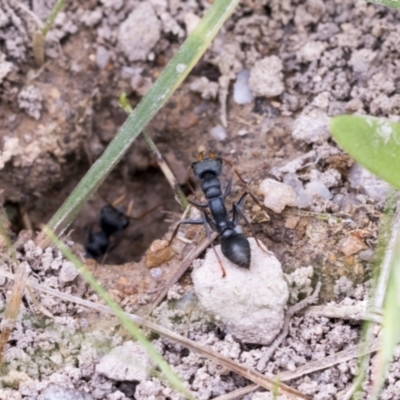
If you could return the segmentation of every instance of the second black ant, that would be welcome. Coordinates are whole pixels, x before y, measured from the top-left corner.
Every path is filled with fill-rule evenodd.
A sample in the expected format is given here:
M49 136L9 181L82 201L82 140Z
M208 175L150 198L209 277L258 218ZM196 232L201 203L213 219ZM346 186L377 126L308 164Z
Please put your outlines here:
M115 206L125 196L114 202L115 205L107 205L103 206L100 212L100 216L98 222L100 230L94 233L90 227L87 242L85 249L87 258L97 258L104 255L113 249L112 239L118 237L129 225L131 220L139 220L160 206L162 204L159 204L137 217L134 217L130 215L132 211L132 202L128 205L128 210L126 214Z

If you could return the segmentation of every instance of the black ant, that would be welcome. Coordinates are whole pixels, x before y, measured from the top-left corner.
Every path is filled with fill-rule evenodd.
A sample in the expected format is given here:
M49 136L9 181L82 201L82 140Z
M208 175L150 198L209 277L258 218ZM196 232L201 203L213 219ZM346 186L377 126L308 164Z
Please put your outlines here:
M100 212L100 216L98 222L101 230L97 232L93 232L91 228L89 231L88 238L85 248L87 258L96 258L104 255L112 249L111 240L113 237L117 237L129 226L130 220L139 220L160 206L162 204L159 204L144 213L138 217L134 217L130 215L132 210L132 202L128 205L128 210L126 214L113 205L107 205L103 206ZM115 205L122 200L124 196L114 202Z
M179 223L173 235L171 241L173 239L180 224L203 224L208 238L211 238L209 226L220 235L221 243L221 250L225 257L240 267L248 269L250 267L251 257L250 245L248 239L242 234L237 232L235 229L238 223L238 217L241 216L251 227L250 223L242 211L242 206L247 195L249 194L259 203L250 192L245 192L238 201L233 203L232 211L228 211L225 205L225 199L230 193L232 185L232 176L229 180L223 194L219 177L222 170L222 158L216 157L211 153L206 159L200 152L198 161L193 163L191 167L196 177L201 180L201 187L207 200L206 204L196 202L188 200L191 204L200 210L201 214L201 218L197 220L184 220ZM206 207L210 210L210 215L205 212ZM232 218L228 217L232 212ZM224 276L225 272L222 267Z
M88 241L85 249L87 258L96 258L105 254L110 248L110 237L119 235L119 234L128 227L130 220L123 212L112 206L107 205L102 207L100 214L99 221L100 231L96 232L92 232L92 229L89 230Z

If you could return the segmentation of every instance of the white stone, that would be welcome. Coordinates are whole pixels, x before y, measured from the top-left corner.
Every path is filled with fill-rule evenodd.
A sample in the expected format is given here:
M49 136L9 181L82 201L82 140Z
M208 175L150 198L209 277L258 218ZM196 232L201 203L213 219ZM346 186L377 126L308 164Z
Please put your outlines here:
M107 65L110 59L110 53L106 48L102 46L98 46L96 52L96 62L97 66L101 69L104 69Z
M216 98L218 94L219 86L217 82L214 82L210 81L205 77L201 77L196 79L190 84L190 90L200 93L202 98L205 99L214 99Z
M390 185L359 165L360 164L355 163L350 169L348 178L351 187L357 190L360 190L368 196L375 200L380 201L384 201L388 192Z
M39 400L94 400L91 394L72 388L65 387L58 384L52 383L48 386L47 386L37 398Z
M286 184L280 182L269 178L262 181L259 188L264 197L264 205L276 213L281 213L286 206L296 207L298 202L296 193L292 187Z
M298 208L305 208L311 205L314 196L318 196L323 198L327 200L331 200L333 196L329 190L325 185L317 181L313 181L308 183L303 191L299 194L298 199Z
M327 46L328 45L324 42L316 41L309 41L305 43L305 45L297 52L297 56L300 62L312 62L312 61L320 59L320 58L322 54L325 50Z
M63 260L61 269L59 275L59 283L64 284L72 282L79 274L79 273L74 264L68 261L64 261Z
M237 74L236 80L233 87L233 98L236 104L246 104L251 103L254 97L250 89L249 84L250 70L244 69Z
M201 18L198 16L190 12L185 15L184 20L187 35L189 35L197 26Z
M313 108L315 109L308 110L302 113L294 122L293 127L292 136L294 140L307 143L307 144L316 143L322 143L326 141L330 137L330 133L328 128L329 118L326 112L317 108Z
M150 359L140 344L131 341L127 341L121 346L116 347L108 354L104 356L96 367L96 372L116 381L140 381L148 379L152 365Z
M216 125L218 126L213 127L210 131L211 136L215 139L219 141L223 141L226 140L227 136L226 130L220 125Z
M272 253L259 247L254 238L249 238L251 250L251 263L249 269L242 268L232 263L224 257L219 246L215 247L227 274L223 278L221 267L213 249L209 249L204 260L201 265L195 268L192 275L195 291L201 306L206 312L210 313L223 330L245 343L254 343L268 345L280 333L284 320L284 310L288 297L288 288L281 269L281 264Z
M136 8L132 11L124 22L119 26L118 43L129 61L136 61L140 60L145 61L153 48L160 38L161 34L161 23L157 17L151 4L147 2L143 2L138 4Z
M283 93L284 89L282 68L283 68L281 60L276 56L271 56L262 59L256 62L250 72L249 85L252 92L259 96L274 97Z

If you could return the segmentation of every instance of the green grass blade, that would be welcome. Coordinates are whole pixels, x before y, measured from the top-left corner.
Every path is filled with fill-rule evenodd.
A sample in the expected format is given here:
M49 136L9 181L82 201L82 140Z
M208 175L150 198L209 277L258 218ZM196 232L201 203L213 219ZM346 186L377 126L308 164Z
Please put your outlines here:
M44 39L54 22L56 17L63 7L65 3L65 0L58 0L54 6L50 14L47 19L45 24L41 31L41 33Z
M368 2L377 4L389 7L390 8L399 9L400 7L400 0L368 0Z
M168 364L155 349L136 325L127 317L122 309L111 297L108 293L97 281L81 262L74 256L68 248L49 228L45 227L44 230L45 235L58 247L66 259L73 263L81 275L96 292L103 301L112 309L114 314L120 321L126 330L140 343L147 353L150 358L158 365L173 388L180 392L188 399L194 399L194 397Z
M96 161L65 202L49 222L49 227L57 233L61 233L72 221L92 194L97 190L100 185L122 157L129 147L148 123L169 98L185 78L202 55L222 25L233 11L239 0L215 0L197 26L192 32L166 67L159 78L126 121L100 158ZM37 241L40 242L43 238L43 234Z
M390 122L385 119L371 117L357 116L340 116L332 119L330 125L331 132L336 142L360 164L398 189L400 189L400 124Z
M398 236L396 244L396 249L392 265L384 304L383 315L383 320L382 324L383 328L383 333L380 342L380 350L377 357L377 363L374 367L375 373L373 386L371 396L371 400L378 399L378 397L388 371L389 365L392 361L395 349L400 337L400 318L398 317L400 308L400 239Z

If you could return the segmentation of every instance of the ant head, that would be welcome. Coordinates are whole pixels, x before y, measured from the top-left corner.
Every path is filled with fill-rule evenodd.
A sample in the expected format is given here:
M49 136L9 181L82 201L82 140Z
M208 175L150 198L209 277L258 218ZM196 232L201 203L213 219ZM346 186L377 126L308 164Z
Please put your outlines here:
M198 179L202 179L206 173L210 173L218 177L221 173L222 167L222 159L216 156L211 152L209 153L209 157L204 158L204 152L200 152L198 157L198 161L192 164L192 168L195 175Z

